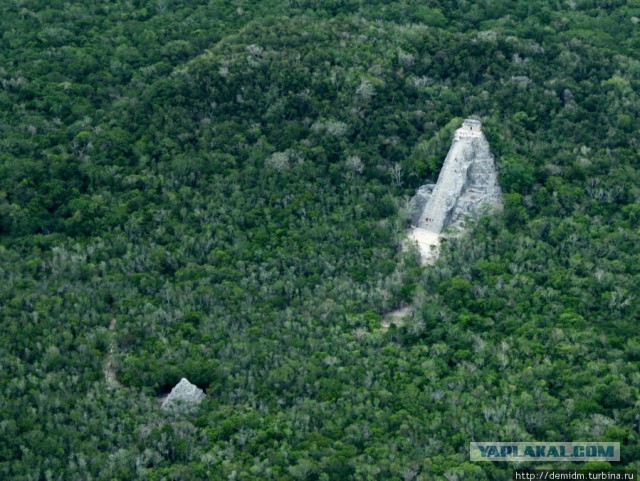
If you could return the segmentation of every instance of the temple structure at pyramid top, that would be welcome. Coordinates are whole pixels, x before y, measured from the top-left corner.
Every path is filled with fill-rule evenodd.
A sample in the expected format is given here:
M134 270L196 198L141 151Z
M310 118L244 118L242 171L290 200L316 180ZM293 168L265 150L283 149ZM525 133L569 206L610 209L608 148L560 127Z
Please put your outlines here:
M457 129L454 136L454 140L459 140L477 138L483 138L482 126L481 122L477 120L471 119L466 119L463 123L461 127Z

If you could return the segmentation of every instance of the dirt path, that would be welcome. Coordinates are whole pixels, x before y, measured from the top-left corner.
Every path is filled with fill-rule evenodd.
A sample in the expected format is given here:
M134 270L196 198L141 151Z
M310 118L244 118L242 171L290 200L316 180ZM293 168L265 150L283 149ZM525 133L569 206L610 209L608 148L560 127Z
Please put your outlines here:
M436 262L439 252L439 247L441 236L427 230L415 227L411 227L407 232L407 242L416 242L420 251L421 261L421 265L430 265ZM381 324L382 331L386 331L392 324L399 326L403 324L405 319L412 316L414 312L413 306L406 306L386 313L382 319Z
M111 340L107 357L103 370L105 380L109 386L116 387L121 386L117 379L115 370L113 366L113 354L115 350L115 342L113 334L117 326L117 319L112 319L108 328L110 333Z

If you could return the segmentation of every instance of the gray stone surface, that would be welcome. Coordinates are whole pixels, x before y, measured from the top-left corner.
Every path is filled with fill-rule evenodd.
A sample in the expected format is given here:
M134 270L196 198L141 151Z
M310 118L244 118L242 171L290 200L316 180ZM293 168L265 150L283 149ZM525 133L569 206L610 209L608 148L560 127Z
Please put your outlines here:
M205 397L204 391L188 381L186 378L182 378L180 382L173 388L168 396L161 405L161 408L165 410L173 410L188 409L201 403Z
M412 201L412 205L419 211L419 206L423 205L420 217L412 216L413 224L419 228L438 234L448 227L461 226L466 218L475 216L485 206L502 204L502 196L493 157L479 121L467 119L456 132L436 184L429 195L426 194L433 184L428 184L420 188Z
M412 225L417 226L419 223L423 212L436 184L428 183L427 184L420 186L415 195L411 200L409 207L410 212L409 213Z

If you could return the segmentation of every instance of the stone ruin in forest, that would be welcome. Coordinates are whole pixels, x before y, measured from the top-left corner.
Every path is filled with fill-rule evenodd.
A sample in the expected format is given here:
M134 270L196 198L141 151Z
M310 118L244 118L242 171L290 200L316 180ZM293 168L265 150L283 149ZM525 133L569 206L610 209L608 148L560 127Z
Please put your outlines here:
M161 406L162 409L168 411L180 411L187 410L201 403L205 397L204 391L188 381L186 378L182 378L178 384L172 389L170 393L164 401Z
M445 228L463 226L465 219L474 217L486 206L500 206L503 202L494 161L488 142L482 130L482 124L478 120L466 119L456 131L436 184L426 184L420 187L411 202L410 210L412 225L409 237L419 243L424 263L433 260L435 255L432 246L437 247L440 235Z

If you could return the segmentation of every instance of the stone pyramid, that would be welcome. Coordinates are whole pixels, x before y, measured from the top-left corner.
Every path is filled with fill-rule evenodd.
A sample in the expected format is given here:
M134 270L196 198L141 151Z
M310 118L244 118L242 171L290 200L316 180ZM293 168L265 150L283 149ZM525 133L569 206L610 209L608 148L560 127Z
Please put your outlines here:
M182 378L178 384L173 388L168 396L164 401L160 407L164 410L188 409L201 403L205 397L204 391L188 381L186 378Z
M481 122L468 118L456 132L450 149L443 166L436 184L421 186L413 200L413 224L421 229L438 234L448 227L461 225L467 217L472 217L487 205L500 205L502 201L501 189L498 183L494 160L488 143L482 131Z

